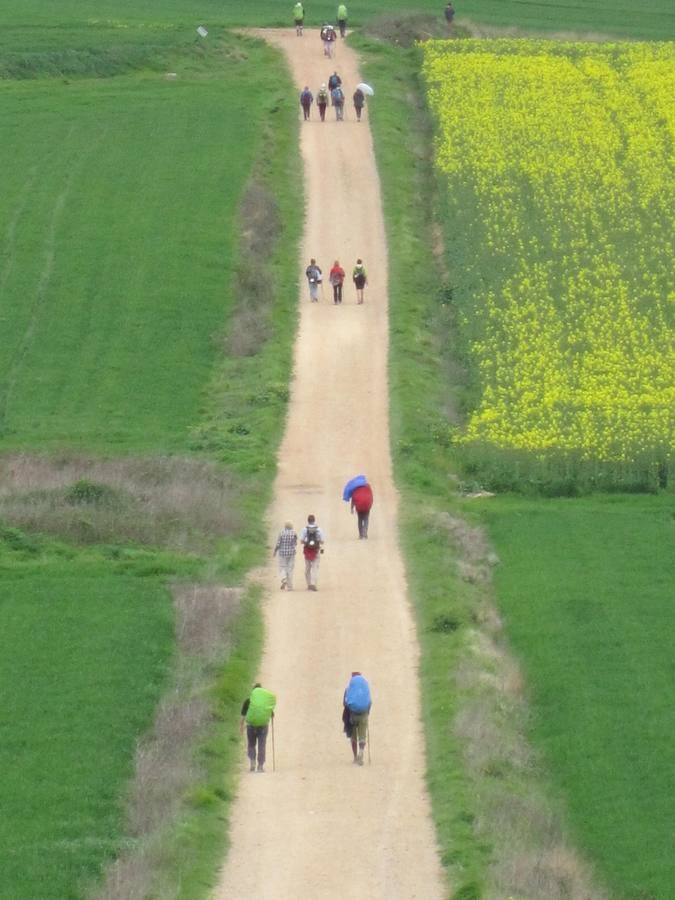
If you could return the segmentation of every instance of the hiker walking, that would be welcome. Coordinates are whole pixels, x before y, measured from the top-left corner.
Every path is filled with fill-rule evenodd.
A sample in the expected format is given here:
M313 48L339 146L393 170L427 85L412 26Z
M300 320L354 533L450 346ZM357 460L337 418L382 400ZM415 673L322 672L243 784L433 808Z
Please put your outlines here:
M452 2L448 2L445 7L444 12L444 16L447 24L449 28L452 26L455 14L455 10L453 6Z
M346 30L348 14L347 13L347 7L342 3L340 3L337 10L337 21L341 37L344 38Z
M329 273L329 281L333 289L334 304L342 304L342 288L345 277L345 271L340 265L338 260L335 261Z
M368 533L369 517L373 502L373 494L371 486L366 479L365 483L354 488L351 494L350 507L352 515L356 510L357 516L359 539L368 539Z
M320 559L320 555L324 553L323 546L325 539L322 529L316 523L315 515L310 514L307 519L307 525L301 530L300 541L303 547L303 553L305 561L305 576L308 590L317 592L317 583Z
M310 302L318 302L318 296L319 286L322 281L322 270L317 264L315 259L311 258L310 262L305 271L306 276L308 281L310 298Z
M328 83L328 89L330 93L334 88L342 85L342 80L337 71L334 71L332 75L329 76Z
M302 107L304 120L309 120L311 106L314 100L313 95L308 86L305 86L300 94L299 98L301 107Z
M331 92L332 103L335 109L336 115L336 121L343 121L344 117L344 93L340 85L336 85Z
M323 45L324 55L329 58L332 58L334 51L334 43L337 39L337 34L333 26L326 23L325 22L320 31L320 35Z
M293 16L297 36L302 36L303 33L304 19L305 14L302 2L296 2L293 8Z
M326 84L324 82L318 91L316 100L321 122L325 121L325 115L328 102L328 92Z
M293 528L292 523L287 521L278 536L273 553L273 555L278 557L278 561L279 575L281 580L280 589L289 591L293 591L293 576L297 543L297 534Z
M353 104L355 109L357 121L361 121L361 116L363 108L365 104L365 97L364 93L361 88L357 88L353 95Z
M244 702L241 709L240 734L242 734L245 726L247 735L247 753L250 763L250 771L263 773L266 759L266 743L270 721L274 716L274 710L276 703L276 696L263 688L260 683L256 683L250 695Z
M361 259L359 257L353 270L352 277L357 293L357 304L363 304L364 300L364 289L367 283L367 274L365 268Z
M343 711L342 715L343 729L351 744L354 764L363 765L365 748L368 737L369 714L371 709L372 703L370 687L367 681L360 672L356 671L351 673L351 677L343 696Z

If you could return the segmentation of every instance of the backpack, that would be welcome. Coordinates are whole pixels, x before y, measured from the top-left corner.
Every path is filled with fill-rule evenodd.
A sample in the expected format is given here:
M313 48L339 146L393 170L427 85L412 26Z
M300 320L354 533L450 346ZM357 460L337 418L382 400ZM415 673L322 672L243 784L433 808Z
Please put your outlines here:
M246 716L246 720L247 724L260 727L269 724L276 702L276 698L274 694L261 687L257 687L252 692L249 699L249 707Z
M345 704L350 711L357 714L367 712L371 704L371 697L369 685L366 679L362 675L352 676L345 695Z
M334 103L340 103L344 102L344 94L341 87L338 85L332 90L331 95L333 99Z
M320 104L327 104L328 100L328 94L326 90L320 89L317 95L317 102Z
M300 96L300 100L302 105L309 105L312 100L312 93L308 90L303 90Z
M312 526L307 526L305 542L305 546L312 550L318 551L320 545L319 528L316 524Z

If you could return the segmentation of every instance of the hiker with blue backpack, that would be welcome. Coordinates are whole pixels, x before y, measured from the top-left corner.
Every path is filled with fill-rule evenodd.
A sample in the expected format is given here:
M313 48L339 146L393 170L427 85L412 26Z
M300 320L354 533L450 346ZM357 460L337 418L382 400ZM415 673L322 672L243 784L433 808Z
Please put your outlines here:
M342 719L344 732L350 740L353 754L353 763L362 766L364 762L364 751L368 740L369 728L369 715L372 704L371 693L369 683L360 672L356 671L351 674L350 680L343 697L343 710Z
M256 683L250 695L244 702L241 709L240 734L246 729L247 737L247 753L250 763L250 772L263 773L266 760L266 744L270 722L273 728L274 709L276 704L276 698L274 694L263 688L260 683Z

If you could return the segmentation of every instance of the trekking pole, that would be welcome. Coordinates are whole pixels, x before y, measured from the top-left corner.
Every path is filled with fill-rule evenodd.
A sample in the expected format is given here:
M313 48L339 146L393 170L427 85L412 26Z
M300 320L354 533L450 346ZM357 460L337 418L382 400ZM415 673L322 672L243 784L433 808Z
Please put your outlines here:
M272 734L272 748L273 768L273 772L277 771L276 770L275 763L275 750L274 727L274 719L273 716L271 720L272 730L271 728Z
M367 736L366 734L367 739L368 761L369 765L371 765L371 746L370 727L368 723L367 730Z

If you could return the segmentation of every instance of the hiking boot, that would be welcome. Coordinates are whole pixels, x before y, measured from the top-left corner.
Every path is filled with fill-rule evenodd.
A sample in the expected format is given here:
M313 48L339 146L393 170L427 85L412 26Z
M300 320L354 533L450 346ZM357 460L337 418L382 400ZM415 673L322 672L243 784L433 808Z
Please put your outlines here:
M357 762L359 766L363 766L364 764L364 754L363 749L361 749L357 757Z
M317 591L317 589L316 585L310 585L309 588L310 591Z
M282 590L282 591L286 589L286 582L282 580L280 586L280 590Z
M264 773L264 766L262 765L258 765L257 770L258 773Z
M255 762L251 761L250 764L250 772L255 772L256 767Z

